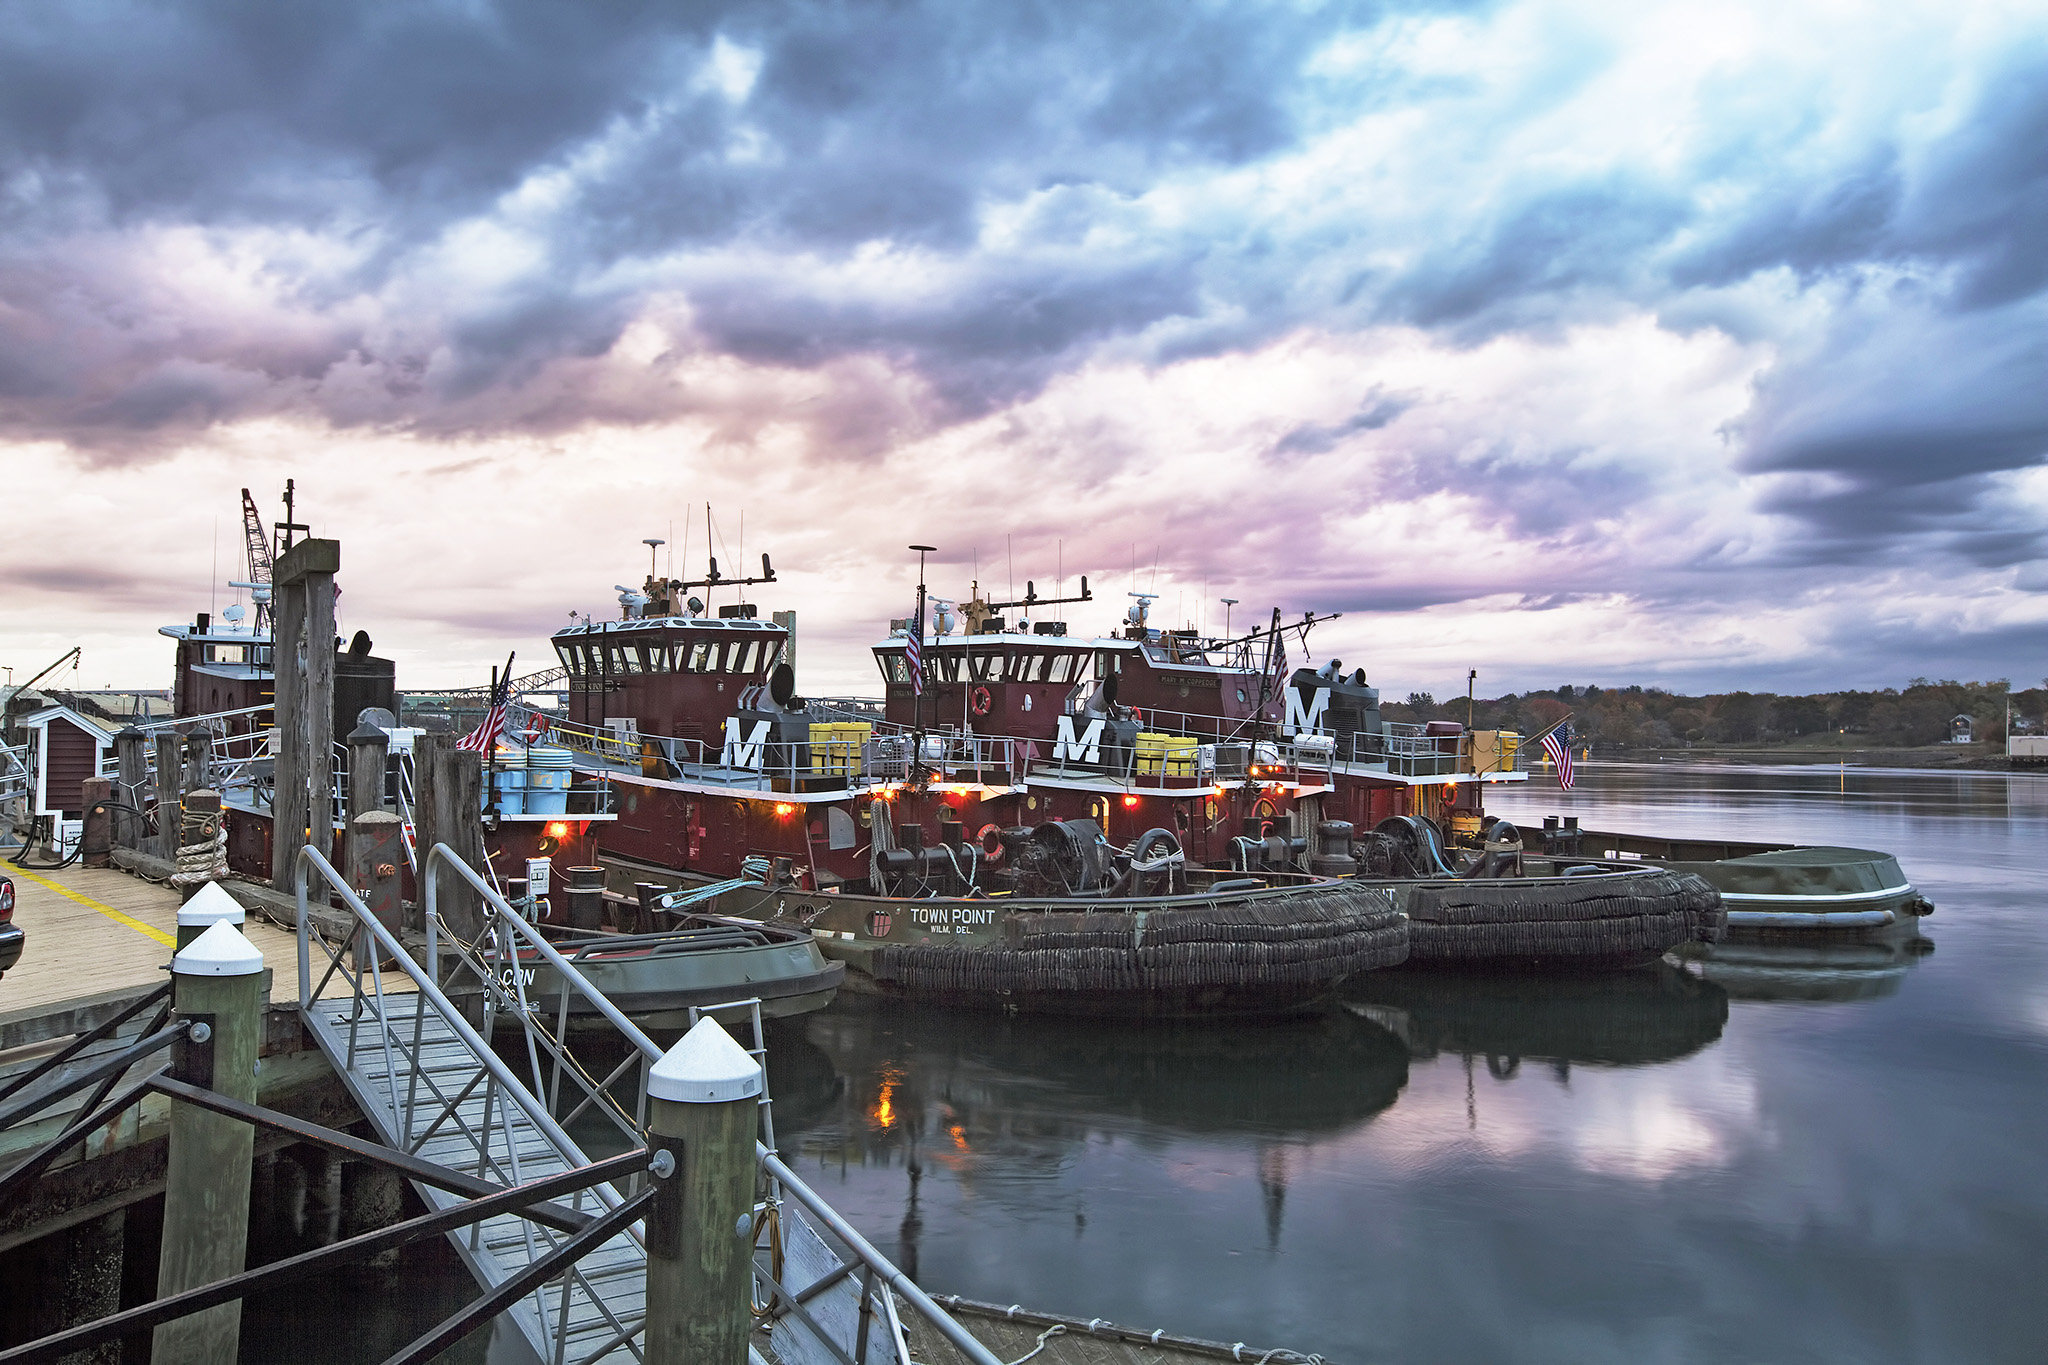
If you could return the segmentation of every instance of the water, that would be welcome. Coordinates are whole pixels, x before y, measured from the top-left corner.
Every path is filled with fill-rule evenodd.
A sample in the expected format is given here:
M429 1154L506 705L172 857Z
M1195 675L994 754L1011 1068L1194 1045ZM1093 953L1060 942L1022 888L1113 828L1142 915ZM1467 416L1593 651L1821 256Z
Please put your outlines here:
M1495 794L1492 810L1533 825L1546 813L1577 814L1590 826L1858 845L1890 850L1940 909L1924 928L1939 950L1752 951L1704 981L1669 968L1574 981L1377 977L1341 1012L1284 1024L1168 1028L982 1017L845 1001L779 1037L772 1072L782 1144L820 1190L933 1290L1358 1361L2040 1361L2048 1349L2036 1285L2047 1263L2048 951L2041 929L2041 849L2048 844L2048 778L1983 774L1592 766L1568 795L1543 781Z

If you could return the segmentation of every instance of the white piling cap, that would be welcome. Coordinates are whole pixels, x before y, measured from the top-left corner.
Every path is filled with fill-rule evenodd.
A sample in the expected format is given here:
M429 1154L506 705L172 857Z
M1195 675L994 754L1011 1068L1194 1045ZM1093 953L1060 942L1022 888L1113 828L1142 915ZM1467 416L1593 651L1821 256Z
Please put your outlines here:
M240 925L246 921L246 910L217 882L208 882L179 908L176 924L182 928L206 927L218 922Z
M176 975L230 977L258 974L265 968L262 954L233 924L222 921L213 924L188 946L173 957L172 970Z
M762 1067L712 1018L707 1014L651 1068L647 1093L654 1098L677 1102L718 1103L760 1096L763 1086Z

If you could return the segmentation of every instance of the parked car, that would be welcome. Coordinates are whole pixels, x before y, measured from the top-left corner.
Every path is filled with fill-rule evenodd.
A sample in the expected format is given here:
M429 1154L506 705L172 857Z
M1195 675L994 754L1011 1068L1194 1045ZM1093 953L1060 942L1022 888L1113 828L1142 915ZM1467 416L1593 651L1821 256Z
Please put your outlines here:
M15 903L15 890L10 878L0 874L0 975L17 964L21 955L25 938L24 931L12 922Z

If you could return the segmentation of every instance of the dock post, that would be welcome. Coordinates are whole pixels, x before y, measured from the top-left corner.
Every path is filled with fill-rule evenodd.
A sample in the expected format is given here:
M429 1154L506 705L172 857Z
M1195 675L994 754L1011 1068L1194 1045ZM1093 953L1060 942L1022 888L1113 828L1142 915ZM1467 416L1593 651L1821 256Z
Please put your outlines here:
M176 857L180 819L180 737L170 731L159 731L155 737L154 779L157 828L154 851L157 857L169 861Z
M307 579L305 692L301 698L305 709L306 767L309 842L325 858L332 859L335 809L334 767L334 686L336 657L334 576L332 570L308 569ZM338 565L338 543L327 542L336 546L335 561ZM321 543L301 542L302 547Z
M81 834L81 861L87 867L106 867L111 860L113 811L112 802L113 782L107 778L91 777L81 783L81 793L84 815Z
M381 924L397 936L403 929L403 905L399 870L405 861L401 819L391 811L373 810L356 815L350 823L345 873L349 885ZM368 960L363 951L369 936L359 929L352 948L359 964Z
M181 797L207 788L210 781L210 762L211 744L210 737L203 732L193 732L183 738L183 769L179 785Z
M745 1365L752 1322L750 1296L758 1107L763 1084L761 1068L712 1018L705 1016L650 1070L650 1145L675 1163L666 1177L657 1176L657 1194L646 1223L647 1262L645 1356L648 1365Z
M297 851L309 841L326 856L332 846L332 689L334 672L333 579L339 565L339 542L307 538L286 551L273 565L273 670L277 744L273 811L272 882L279 890L292 890Z
M347 815L353 829L353 821L364 813L384 810L385 785L389 737L386 731L364 720L348 735L349 757L348 775L349 787Z
M117 810L114 821L115 842L120 848L139 849L142 845L143 815L146 805L143 793L147 782L147 738L141 730L131 725L115 735L114 746L118 762L119 786L116 800L133 810Z
M164 1216L157 1294L161 1298L235 1275L245 1268L254 1131L250 1124L173 1100L171 1108ZM248 1103L255 1100L257 1059L263 1028L263 958L232 923L215 923L172 959L173 993L177 1015L196 1027L174 1047L172 1073L178 1079ZM155 1365L196 1365L237 1359L241 1306L237 1300L156 1327L151 1358Z
M239 929L246 921L246 910L217 882L206 882L177 911L175 951L183 951L216 923L227 923Z
M458 748L450 735L422 735L415 740L417 847L422 864L434 843L444 843L466 862L478 867L483 855L482 820L482 755ZM451 878L443 881L436 905L451 931L472 942L482 928L481 901L467 884ZM419 894L424 903L424 887Z

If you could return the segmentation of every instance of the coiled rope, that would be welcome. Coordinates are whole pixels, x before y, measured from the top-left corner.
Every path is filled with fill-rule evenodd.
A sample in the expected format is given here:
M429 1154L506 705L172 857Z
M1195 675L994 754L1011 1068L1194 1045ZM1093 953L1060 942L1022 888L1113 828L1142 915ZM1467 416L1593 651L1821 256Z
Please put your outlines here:
M168 880L175 886L188 886L223 878L228 874L226 822L219 813L208 813L185 809L181 813L176 861L177 869Z

